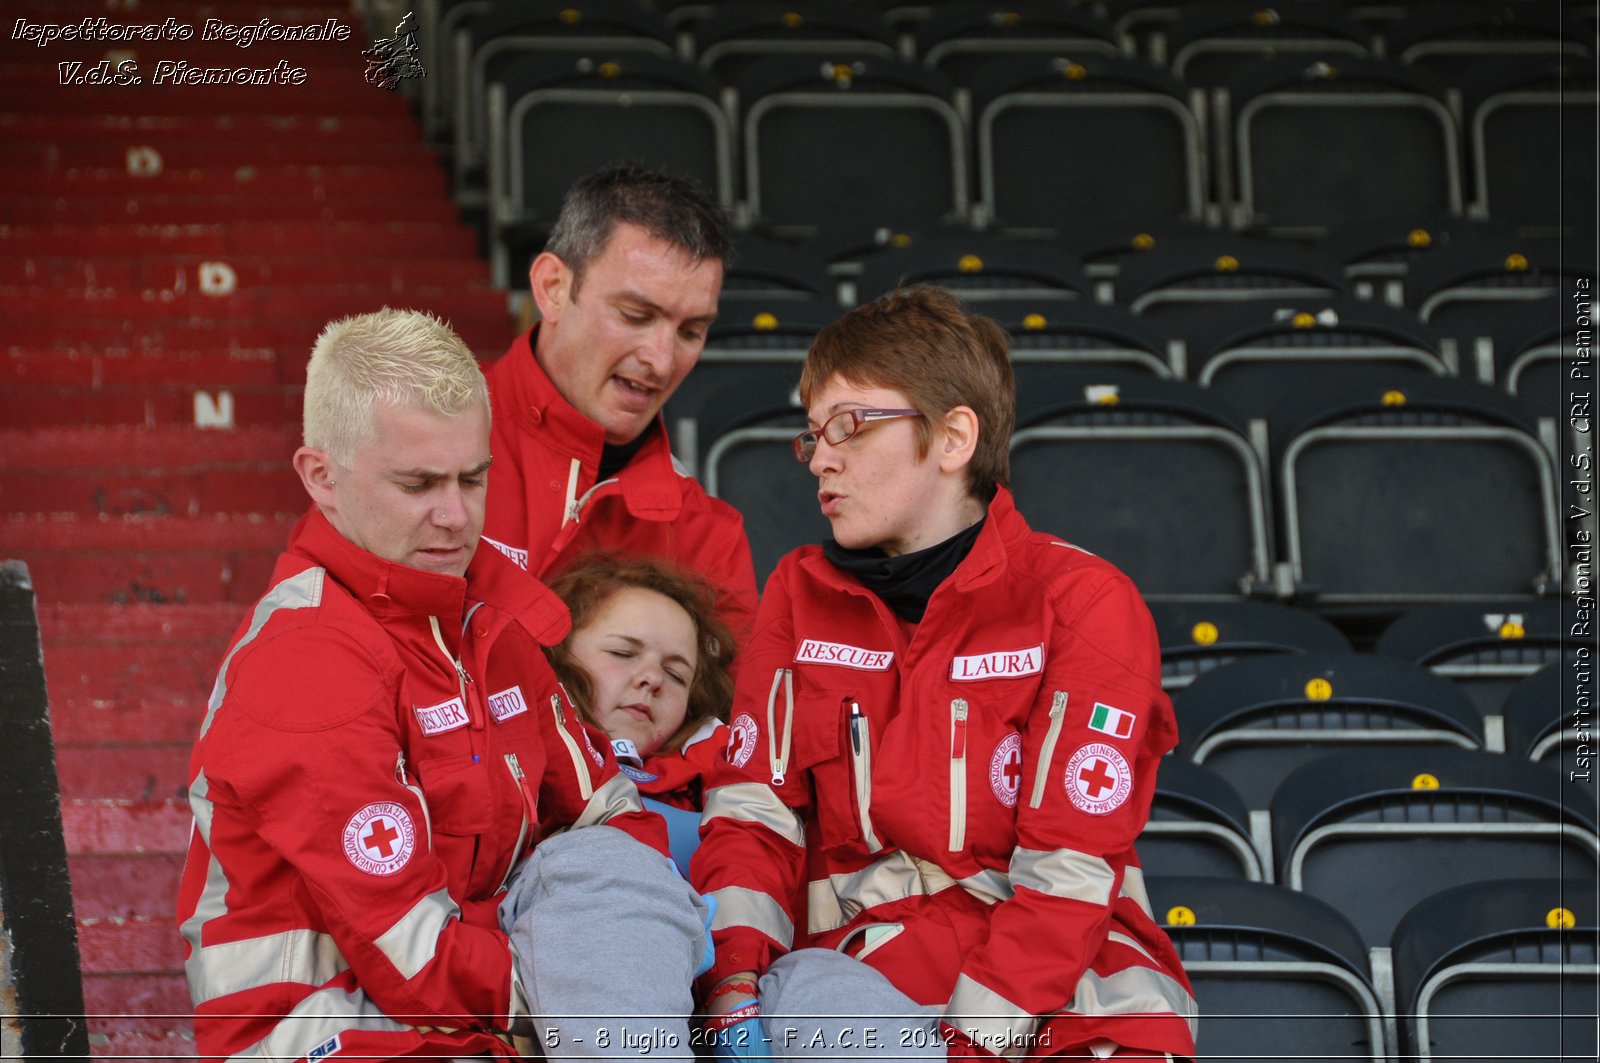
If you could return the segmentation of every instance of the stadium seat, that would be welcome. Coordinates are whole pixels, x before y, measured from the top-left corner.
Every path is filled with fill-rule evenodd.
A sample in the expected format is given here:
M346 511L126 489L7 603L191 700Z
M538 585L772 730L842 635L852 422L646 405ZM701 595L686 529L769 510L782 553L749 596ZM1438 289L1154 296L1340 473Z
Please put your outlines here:
M1568 373L1579 357L1581 321L1568 300L1552 297L1527 301L1505 309L1492 323L1491 348L1493 379L1533 416L1561 418L1571 392L1593 391L1593 380L1573 379Z
M813 69L820 63L893 59L899 54L895 36L880 18L853 5L822 0L804 0L800 3L742 2L718 4L692 28L693 52L699 65L727 86L741 83L753 71L774 60L800 59Z
M1250 809L1267 809L1278 784L1296 768L1335 749L1358 748L1369 749L1397 745L1482 749L1484 744L1483 718L1467 697L1448 682L1406 662L1356 653L1283 654L1237 660L1207 671L1176 696L1175 705L1181 737L1178 753L1227 777Z
M1197 677L1234 660L1289 653L1348 653L1351 649L1348 639L1335 625L1311 612L1273 603L1249 601L1220 601L1201 604L1158 602L1149 605L1160 639L1164 690L1175 691L1189 686Z
M1260 588L1272 570L1265 527L1264 476L1241 419L1222 401L1183 381L1152 379L1132 369L1117 383L1105 383L1105 374L1031 362L1029 386L1018 389L1023 410L1011 443L1011 471L1018 507L1035 528L1052 532L1119 565L1150 599L1205 600L1234 598ZM1139 504L1129 505L1129 485L1139 484Z
M1303 1059L1380 1063L1388 1058L1382 1004L1374 986L1362 940L1346 918L1321 900L1272 885L1229 878L1151 876L1145 882L1155 916L1177 949L1194 990L1200 1013L1196 1058L1211 1063L1235 1063Z
M471 19L493 7L496 0L419 0L415 9L418 21L419 60L429 76L421 79L420 113L424 136L431 145L453 144L454 105L454 39L456 31L464 28Z
M1462 88L1474 191L1473 214L1539 230L1594 233L1597 188L1595 170L1597 110L1600 106L1595 61L1563 58L1480 65Z
M1350 919L1370 947L1387 946L1401 917L1423 898L1454 885L1502 877L1509 868L1528 876L1570 876L1594 878L1600 853L1593 806L1554 769L1499 754L1446 748L1370 749L1329 754L1297 769L1278 787L1270 812L1278 882L1330 902Z
M560 3L548 1L534 4L495 4L467 19L451 38L454 152L453 160L458 202L476 202L475 189L482 186L487 163L488 123L486 113L487 87L500 79L517 77L523 64L534 56L556 52L574 61L586 58L595 66L637 53L671 59L675 54L672 31L660 17L624 0L580 0Z
M1081 62L1089 56L1118 56L1119 48L1110 24L1089 10L1038 0L1023 0L997 8L994 4L962 0L931 6L929 17L919 23L914 32L915 51L920 61L963 87L975 87L977 72L998 56L1021 66L1039 58L1068 57Z
M1453 376L1440 351L1437 339L1408 312L1348 297L1307 295L1203 308L1197 305L1167 314L1167 324L1186 339L1186 368L1192 379L1229 397L1239 409L1253 416L1264 416L1282 397L1318 391L1323 385L1379 369L1397 379Z
M806 245L765 238L754 232L736 233L734 258L725 270L721 292L722 298L738 300L742 312L746 301L811 302L831 304L837 301L837 283L831 273L829 263L818 253Z
M1462 1063L1483 1059L1541 1059L1575 1063L1596 1058L1595 986L1600 967L1596 954L1597 892L1593 878L1574 877L1537 879L1521 878L1470 883L1441 891L1418 902L1397 925L1392 944L1397 1004L1408 1057L1422 1063Z
M668 401L664 413L673 442L673 453L692 475L702 474L707 450L715 441L715 433L739 418L749 400L759 409L789 406L793 391L798 386L801 364L816 332L840 314L836 304L820 300L773 299L740 293L724 297L696 369L686 377ZM741 392L748 392L748 400L739 399Z
M740 81L737 90L744 117L742 128L746 202L752 221L768 226L776 234L814 235L822 221L868 229L878 226L924 226L948 219L964 219L968 208L967 145L964 123L953 102L953 87L941 76L914 65L891 59L854 59L832 62L814 57L781 56L766 60ZM916 174L915 181L887 179L885 175Z
M1236 227L1252 226L1277 235L1313 238L1360 219L1393 214L1461 214L1463 207L1458 130L1443 88L1425 72L1391 62L1364 59L1292 58L1262 61L1240 69L1226 89L1230 118L1216 127L1236 163L1237 179L1232 221Z
M487 111L491 253L497 283L509 288L524 262L513 259L512 247L529 226L548 231L573 180L604 165L634 159L698 180L726 206L733 202L732 134L717 99L717 87L706 74L672 57L597 51L591 54L517 54L513 66L490 81Z
M1175 757L1165 757L1160 765L1148 820L1136 843L1141 865L1147 874L1240 877L1264 882L1271 873L1270 864L1262 858L1253 841L1249 813L1233 788L1218 773Z
M1200 127L1183 85L1162 68L1123 57L1066 53L988 61L976 70L971 81L978 169L978 198L984 222L1008 232L1058 233L1085 216L1103 223L1200 221L1205 211L1204 158Z
M1493 337L1503 317L1524 303L1556 297L1569 300L1579 277L1585 277L1593 288L1596 265L1593 240L1519 236L1500 238L1486 236L1452 242L1447 255L1428 255L1413 263L1406 282L1406 301L1416 314L1442 337L1452 337L1461 351L1476 350L1478 337Z
M1215 308L1216 304L1333 296L1345 292L1345 283L1336 262L1324 255L1288 244L1227 233L1176 233L1158 241L1153 239L1138 253L1122 258L1116 282L1117 301L1137 314L1150 315L1195 303Z
M1404 306L1405 281L1412 263L1437 251L1446 252L1455 241L1486 237L1508 238L1515 234L1511 226L1499 222L1438 214L1430 215L1392 215L1363 219L1333 228L1316 244L1318 250L1340 263L1354 295L1397 307Z
M1087 369L1134 370L1162 378L1174 378L1166 336L1157 323L1135 317L1117 307L1079 301L1064 305L1043 301L1026 310L1023 306L981 306L982 310L1000 323L1010 336L1013 368L1017 377L1019 395L1033 384L1031 377L1036 366L1048 376L1052 366L1065 365Z
M1070 253L1057 244L1006 239L989 233L949 232L927 235L882 247L875 253L863 256L855 285L858 302L864 302L900 287L921 283L936 284L956 292L973 307L987 312L1052 308L1065 313L1067 304L1092 300L1092 284Z
M1388 54L1407 64L1428 69L1451 86L1461 86L1486 64L1507 57L1564 63L1593 57L1594 39L1585 40L1576 26L1565 24L1552 4L1490 2L1486 0L1436 0L1409 4L1406 15L1386 28L1384 34Z
M1164 40L1151 42L1158 51L1164 51L1172 71L1188 84L1210 88L1224 85L1244 61L1269 57L1341 60L1369 56L1371 42L1368 30L1331 4L1279 4L1267 8L1253 2L1210 2L1181 5L1179 16L1165 29L1157 32Z
M1498 714L1507 694L1518 682L1559 658L1566 631L1558 602L1454 603L1408 610L1384 631L1375 646L1378 653L1416 663L1450 680L1467 693L1485 715Z
M1593 732L1596 703L1595 669L1592 658L1581 658L1573 651L1546 665L1514 686L1501 706L1505 726L1507 754L1558 767L1564 764L1577 771L1583 766L1576 759L1584 745L1593 753L1588 738Z
M1519 407L1496 389L1469 381L1416 375L1352 374L1347 381L1325 382L1318 392L1288 396L1269 411L1269 431L1278 490L1283 552L1298 593L1321 609L1346 606L1396 612L1417 604L1480 599L1530 600L1554 591L1560 565L1553 460Z

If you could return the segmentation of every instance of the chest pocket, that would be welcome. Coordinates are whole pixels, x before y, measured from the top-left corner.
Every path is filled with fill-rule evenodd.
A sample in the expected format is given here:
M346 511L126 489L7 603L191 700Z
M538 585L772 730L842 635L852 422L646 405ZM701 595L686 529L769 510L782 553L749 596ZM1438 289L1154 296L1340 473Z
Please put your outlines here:
M428 800L432 827L435 834L454 835L480 835L489 829L492 818L491 792L487 765L482 761L474 763L469 755L457 754L417 762L414 767L417 780Z
M875 853L885 848L872 819L873 758L877 745L873 719L864 703L850 691L825 686L808 689L798 704L805 725L796 729L796 758L811 774L821 847L826 851Z

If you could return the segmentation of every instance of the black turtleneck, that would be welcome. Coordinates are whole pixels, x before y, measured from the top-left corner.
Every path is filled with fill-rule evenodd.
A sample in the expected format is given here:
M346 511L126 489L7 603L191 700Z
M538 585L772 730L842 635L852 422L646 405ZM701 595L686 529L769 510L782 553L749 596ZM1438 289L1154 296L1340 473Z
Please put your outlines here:
M986 516L973 525L940 543L922 550L891 557L878 547L857 550L840 547L834 539L824 540L822 547L826 559L836 567L854 576L885 603L900 618L911 623L920 623L931 595L967 556L986 522Z

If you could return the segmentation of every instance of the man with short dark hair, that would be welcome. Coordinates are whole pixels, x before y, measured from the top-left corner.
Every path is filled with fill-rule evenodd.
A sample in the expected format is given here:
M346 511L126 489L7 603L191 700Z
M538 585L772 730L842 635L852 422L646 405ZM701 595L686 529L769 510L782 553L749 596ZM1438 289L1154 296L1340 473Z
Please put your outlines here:
M496 465L484 538L534 575L553 574L590 550L603 549L666 558L701 574L717 588L719 609L741 641L753 617L757 594L751 554L740 514L675 467L660 412L669 397L697 362L715 317L724 269L732 253L725 214L695 183L627 162L582 178L570 190L545 249L530 265L530 283L540 322L490 368Z

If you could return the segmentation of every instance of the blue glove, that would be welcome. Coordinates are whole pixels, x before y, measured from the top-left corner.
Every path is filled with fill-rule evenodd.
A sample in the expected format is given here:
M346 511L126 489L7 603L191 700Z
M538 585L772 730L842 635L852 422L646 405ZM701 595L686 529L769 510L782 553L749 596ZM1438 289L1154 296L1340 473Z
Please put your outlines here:
M767 1063L771 1058L770 1042L762 1026L756 1001L752 999L750 1003L723 1017L730 1018L736 1015L748 1015L733 1024L715 1030L708 1028L706 1042L713 1059L738 1063Z
M711 969L715 960L715 951L711 936L712 925L717 911L717 899L711 894L701 894L701 900L708 906L704 921L706 934L704 951L699 965L695 973L696 979Z

